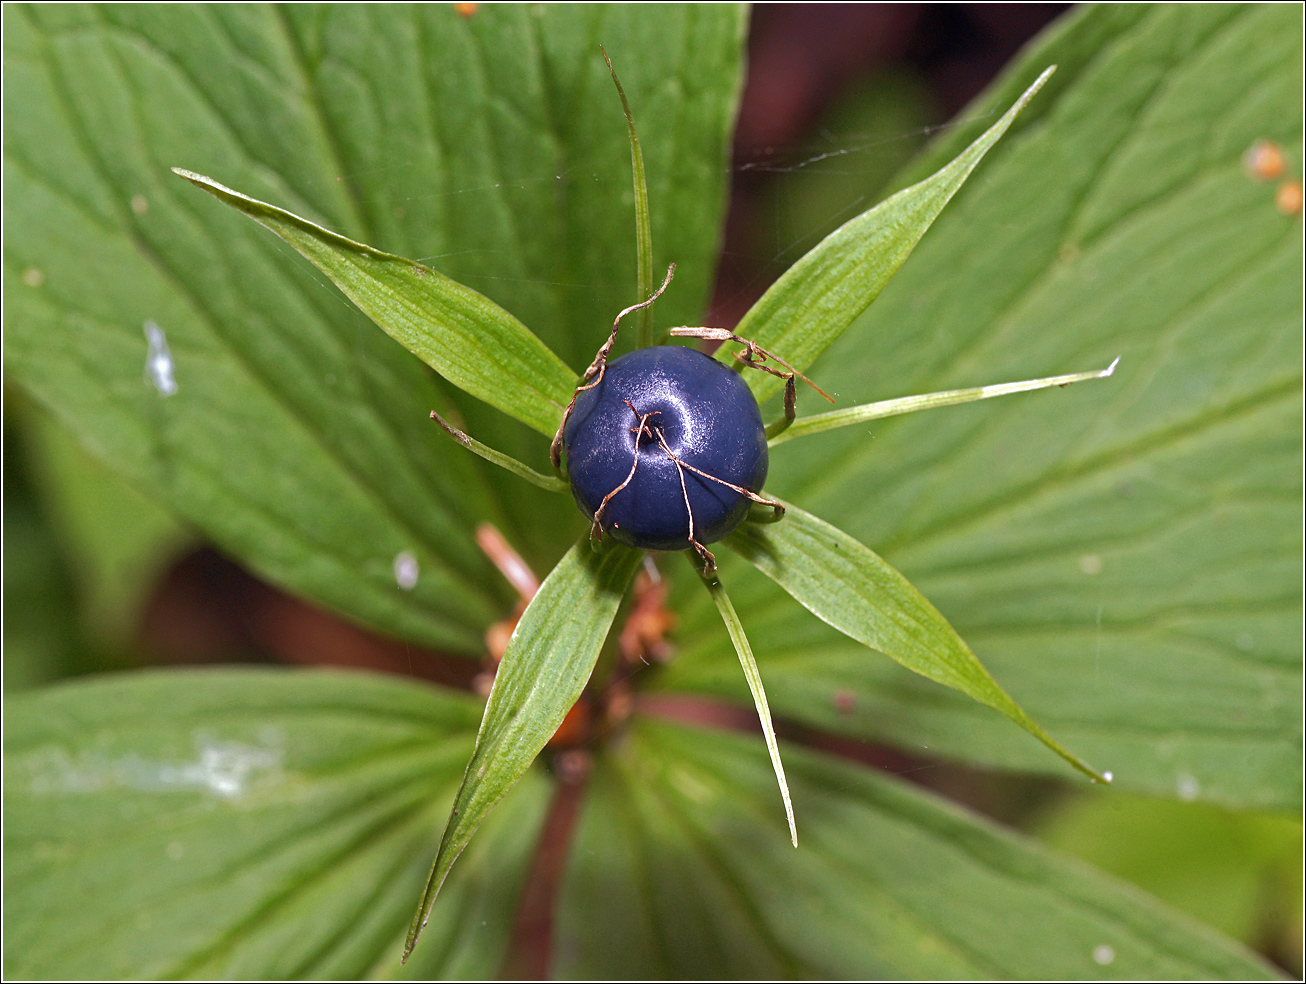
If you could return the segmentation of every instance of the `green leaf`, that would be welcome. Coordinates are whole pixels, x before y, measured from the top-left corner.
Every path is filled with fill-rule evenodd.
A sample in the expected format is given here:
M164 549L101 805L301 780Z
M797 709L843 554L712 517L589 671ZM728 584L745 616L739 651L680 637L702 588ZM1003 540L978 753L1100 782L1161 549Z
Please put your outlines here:
M552 976L566 979L651 977L669 979L1082 979L1262 979L1277 976L1258 957L1123 884L895 779L790 746L784 749L796 806L804 820L804 847L795 852L773 804L773 782L765 749L754 739L638 720L625 739L598 758L559 901Z
M659 264L679 260L681 275L658 309L672 325L696 319L711 280L727 176L725 153L739 83L743 11L738 6L559 8L485 5L469 20L448 5L391 7L14 7L4 29L5 372L54 414L92 454L266 579L396 635L452 651L480 653L484 630L512 601L470 534L481 520L494 523L538 571L548 570L584 523L573 504L498 473L435 434L426 416L435 408L474 435L538 469L547 468L547 444L538 433L448 386L384 334L282 241L180 183L168 168L183 163L343 235L434 266L512 313L573 367L586 365L617 311L635 300L628 141L596 40L600 36L622 69L626 91L640 112ZM164 398L144 379L146 320L163 328L175 363L176 395ZM422 575L410 591L396 583L393 561L405 551L416 557Z
M963 113L962 146L1051 61L1061 67L873 306L810 372L816 383L851 403L974 385L1121 361L1110 382L898 417L786 444L773 452L768 490L830 520L893 564L933 603L1029 714L1125 788L1244 807L1301 809L1301 224L1274 209L1275 186L1250 180L1241 157L1256 139L1272 139L1301 168L1300 17L1292 7L1107 6L1078 9L1015 63L994 92ZM782 591L743 571L722 567L750 632L776 716L949 758L1020 771L1068 771L984 709L865 655L828 628L789 619ZM677 685L748 698L715 612L686 577Z
M68 684L5 702L5 975L29 978L354 978L393 968L441 811L446 809L471 742L479 704L474 699L391 678L339 672L169 671ZM432 974L487 978L497 969L549 790L539 775L519 787L445 890L458 899L457 916L431 924L426 969Z
M310 260L386 332L456 386L551 437L575 386L575 375L521 323L485 297L416 262L357 243L274 206L247 197L207 177L174 166L174 172L265 226Z
M1060 744L1022 710L998 684L944 618L911 583L868 548L835 527L787 503L783 521L766 525L746 524L728 539L729 545L816 616L844 634L888 656L914 672L959 691L1003 713L1084 774L1102 781L1101 775Z
M626 588L642 560L643 553L609 541L601 552L592 551L586 534L547 576L517 625L497 671L471 758L468 762L404 950L410 954L429 917L432 906L451 867L487 815L525 773L557 729L587 683Z
M745 315L735 330L803 371L874 301L973 170L1056 69L1048 67L999 120L959 156L928 179L888 199L837 229L790 268ZM752 373L745 376L759 401L780 391L783 381L770 374ZM733 359L733 348L724 345L718 352L719 359Z

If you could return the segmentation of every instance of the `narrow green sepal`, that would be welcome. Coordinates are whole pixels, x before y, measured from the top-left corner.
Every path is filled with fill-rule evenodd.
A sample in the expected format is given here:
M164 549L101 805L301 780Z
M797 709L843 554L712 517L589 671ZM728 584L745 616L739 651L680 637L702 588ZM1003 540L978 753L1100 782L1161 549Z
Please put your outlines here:
M561 478L543 474L531 468L513 457L493 449L448 423L435 411L431 411L430 415L453 439L484 459L548 491L562 493L569 491L569 484Z
M620 97L628 129L632 161L636 227L638 300L642 302L649 299L653 290L653 260L651 240L651 223L644 160L630 105L612 64L605 50L599 46ZM637 348L650 347L653 343L652 306L639 309L637 325Z
M776 439L793 425L795 420L786 416L782 416L765 427L765 434L769 444L778 443ZM818 416L828 416L823 414Z
M793 847L799 847L790 793L780 756L770 711L759 670L741 623L731 602L715 571L707 573L697 559L689 555L723 619L737 653L756 706L765 741L781 793Z
M745 520L747 523L768 524L777 522L784 518L785 512L783 507L778 508L757 503L753 503L750 508Z
M1016 382L951 390L881 401L796 419L791 424L783 418L767 428L768 444L774 446L795 438L878 419L939 407L957 405L1007 395L1069 385L1079 382L1111 377L1120 360L1118 356L1106 369Z

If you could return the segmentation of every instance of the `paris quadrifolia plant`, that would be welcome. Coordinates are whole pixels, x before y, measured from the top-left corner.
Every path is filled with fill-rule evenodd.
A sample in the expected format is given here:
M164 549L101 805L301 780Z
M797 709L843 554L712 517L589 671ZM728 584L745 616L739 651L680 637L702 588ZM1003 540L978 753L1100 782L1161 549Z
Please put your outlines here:
M847 222L802 258L769 289L733 330L700 325L655 330L654 302L673 286L674 264L656 286L644 165L631 108L613 72L629 131L634 180L638 297L618 316L580 378L521 322L480 294L414 261L371 248L189 171L175 172L262 224L310 260L383 329L454 385L531 427L549 442L554 474L543 474L481 442L432 412L447 433L471 451L546 490L572 495L591 525L546 578L518 622L502 659L404 951L411 954L448 872L485 818L543 750L589 682L624 594L650 553L681 551L696 568L729 632L754 699L795 848L798 828L759 669L708 545L720 542L759 569L817 617L859 643L999 711L1096 782L1110 781L1056 741L1007 695L940 613L901 575L872 550L813 514L764 493L771 449L796 438L896 415L1107 377L1115 368L904 397L799 416L796 407L800 381L820 397L818 357L876 298L953 195L1053 73L1049 67L992 126L943 169ZM624 317L634 315L636 348L612 359ZM758 407L783 392L780 414L767 425ZM677 343L681 339L720 343L714 356Z

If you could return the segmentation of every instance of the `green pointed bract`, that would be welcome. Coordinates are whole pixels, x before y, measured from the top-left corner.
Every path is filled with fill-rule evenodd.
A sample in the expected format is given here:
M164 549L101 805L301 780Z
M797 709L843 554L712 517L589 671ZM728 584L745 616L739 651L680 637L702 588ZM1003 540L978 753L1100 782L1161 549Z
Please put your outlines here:
M1054 65L1045 70L1002 117L959 156L929 178L894 195L833 232L782 275L740 321L736 333L781 356L799 371L805 370L874 301L954 194L1055 70ZM745 378L760 401L778 392L784 381L765 373L749 373ZM735 348L723 345L717 358L733 360Z
M879 651L913 671L959 691L995 709L1025 729L1077 769L1099 782L1110 781L1055 741L1006 694L946 620L899 572L854 538L814 516L787 503L783 521L769 525L746 524L725 542L819 618L854 640Z
M499 666L477 736L475 749L468 763L405 946L405 960L426 923L435 898L450 869L489 812L524 775L585 688L624 593L644 554L615 543L599 554L589 549L587 538L575 544L547 577L519 621Z
M358 243L280 208L252 199L207 177L175 167L173 171L274 232L321 270L377 325L456 386L544 434L552 436L576 379L564 363L518 320L484 296L416 262Z

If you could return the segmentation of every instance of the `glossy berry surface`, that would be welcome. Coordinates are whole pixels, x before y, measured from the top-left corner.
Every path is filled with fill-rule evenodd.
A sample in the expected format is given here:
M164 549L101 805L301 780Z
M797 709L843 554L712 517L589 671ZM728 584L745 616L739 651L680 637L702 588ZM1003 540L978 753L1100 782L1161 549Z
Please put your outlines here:
M563 435L572 492L582 511L592 519L606 496L630 477L629 484L610 499L601 516L602 530L621 542L643 549L678 550L690 548L686 493L693 516L694 538L700 545L716 541L731 533L745 518L751 502L743 494L676 464L657 438L684 464L737 486L759 493L769 470L766 436L756 400L740 376L716 360L691 349L674 345L639 349L608 364L598 385L580 393ZM649 414L646 431L635 447L640 415ZM632 478L631 469L636 454L640 457Z

